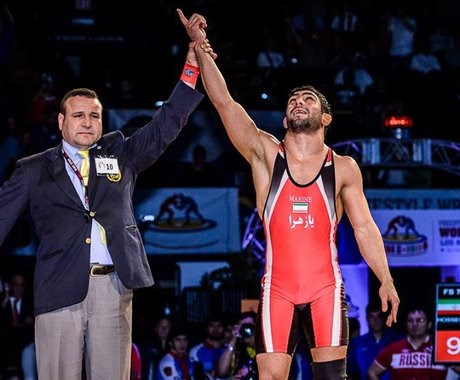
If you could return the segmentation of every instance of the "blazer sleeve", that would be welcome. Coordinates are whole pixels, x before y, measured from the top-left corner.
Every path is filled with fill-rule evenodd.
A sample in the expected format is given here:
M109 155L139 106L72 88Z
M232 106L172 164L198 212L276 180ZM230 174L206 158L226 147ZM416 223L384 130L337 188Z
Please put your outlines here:
M165 101L160 108L154 111L151 121L143 127L138 130L130 137L125 142L125 152L138 173L146 169L157 160L171 142L175 140L182 128L187 124L189 116L196 108L203 98L203 94L189 87L180 80L176 85L168 100Z
M11 177L5 182L0 190L0 245L2 245L5 239L19 217L25 210L29 202L29 197L27 176L27 172L22 160L21 160L16 163L16 168Z

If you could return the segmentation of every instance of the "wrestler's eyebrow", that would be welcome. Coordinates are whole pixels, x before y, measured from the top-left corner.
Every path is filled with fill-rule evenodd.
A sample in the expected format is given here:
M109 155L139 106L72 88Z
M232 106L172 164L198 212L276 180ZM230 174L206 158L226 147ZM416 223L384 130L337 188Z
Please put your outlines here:
M311 97L317 99L319 99L316 94L312 92L307 90L308 91L303 91L295 93L294 93L292 97Z
M304 97L305 97L309 96L316 99L319 99L317 95L314 93L310 91L306 91L299 94Z
M288 102L292 101L293 99L300 98L311 98L317 101L319 101L319 100L318 96L314 93L310 91L300 91L302 92L297 92L292 95L288 100Z

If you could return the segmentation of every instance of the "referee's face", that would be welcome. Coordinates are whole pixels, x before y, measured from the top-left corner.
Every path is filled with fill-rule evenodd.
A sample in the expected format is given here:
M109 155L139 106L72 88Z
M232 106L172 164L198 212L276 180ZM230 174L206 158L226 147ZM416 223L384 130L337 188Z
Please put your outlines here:
M58 117L59 127L62 133L64 140L71 145L80 149L88 149L99 140L102 134L102 106L98 99L89 98L82 96L70 97L66 102L65 107L65 115L60 113Z

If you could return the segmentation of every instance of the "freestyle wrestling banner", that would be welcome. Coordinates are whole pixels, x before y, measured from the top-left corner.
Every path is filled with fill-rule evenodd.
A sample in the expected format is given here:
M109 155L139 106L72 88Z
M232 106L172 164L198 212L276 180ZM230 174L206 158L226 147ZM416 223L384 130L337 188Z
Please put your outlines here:
M158 189L136 190L134 196L134 210L143 239L147 254L218 254L237 253L241 251L241 245L238 200L238 188L159 188Z
M433 266L458 265L458 258L460 254L460 190L416 190L411 189L407 190L367 190L366 194L372 214L382 234L390 266Z

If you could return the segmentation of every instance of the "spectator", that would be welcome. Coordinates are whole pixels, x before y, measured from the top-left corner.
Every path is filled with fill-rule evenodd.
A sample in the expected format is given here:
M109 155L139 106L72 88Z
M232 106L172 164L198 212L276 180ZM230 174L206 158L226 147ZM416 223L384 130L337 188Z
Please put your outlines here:
M159 361L169 350L168 336L173 325L172 321L169 317L162 315L155 321L153 331L153 336L138 337L138 346L141 352L141 358L143 365L142 369L143 379L150 380L155 380L157 374Z
M39 87L32 100L29 112L27 121L29 126L37 124L41 124L45 122L47 116L46 111L50 108L54 108L55 110L59 110L59 100L56 94L57 90L54 81L54 75L50 73L42 73L42 81Z
M285 60L284 56L282 52L276 48L274 39L269 35L264 37L265 48L259 51L257 55L257 65L259 69L263 70L267 73L283 68L285 64Z
M432 363L433 341L429 331L432 327L432 323L429 319L429 315L423 308L415 307L408 310L406 322L407 337L396 341L386 346L380 351L368 370L368 380L378 380L385 371L389 371L391 380L444 380L447 373L447 367Z
M131 363L130 380L142 380L142 360L138 346L133 342L132 344L131 355Z
M212 378L216 377L218 361L220 357L226 348L224 344L224 322L219 316L211 316L207 321L205 331L205 339L200 343L192 347L189 354L190 359L195 363L198 363L206 375Z
M188 355L188 346L189 342L187 329L181 325L176 325L171 329L168 340L169 346L169 350L167 354L163 356L159 363L157 378L159 380L191 379L194 373L194 369L193 364Z
M347 33L352 33L357 31L358 25L358 17L356 13L352 11L349 1L343 0L341 5L341 9L339 10L333 15L330 27L332 31Z
M192 157L192 162L186 166L183 173L180 177L180 186L195 187L211 187L218 186L222 183L219 179L220 174L215 170L207 160L207 149L202 145L198 144L193 148Z
M251 312L246 312L240 314L237 322L233 325L232 338L227 345L225 350L220 357L218 365L217 375L220 377L230 377L234 379L241 379L250 374L255 374L257 371L255 360L255 340L254 336L255 328L255 313Z
M351 380L365 380L368 369L376 357L379 351L395 340L401 339L403 335L399 333L394 329L385 325L386 316L381 310L381 305L376 302L374 303L369 303L366 308L366 318L369 330L366 334L360 335L353 339L351 339L347 357L347 374ZM382 380L389 380L389 374L385 373L379 378Z
M356 86L359 91L359 95L361 96L365 95L366 91L374 84L374 80L372 76L365 66L365 58L363 54L356 52L350 60L350 64L345 67L339 71L336 75L334 79L334 83L336 86L345 85L345 80L344 78L349 71L352 79L352 84Z
M35 343L32 341L27 345L23 348L21 355L21 365L23 376L23 380L37 380L38 378L36 362Z
M114 108L129 109L142 108L143 104L142 96L134 79L128 76L122 76L116 84L117 86L115 89L115 95L111 99L109 105Z
M426 75L435 72L441 71L441 65L439 60L435 54L431 52L430 48L429 41L424 39L419 42L419 46L417 50L411 59L410 64L410 69L414 72L419 74Z
M18 272L14 272L5 286L5 291L0 306L0 325L2 337L0 356L2 359L3 369L10 367L21 368L21 354L24 347L33 340L33 320L32 301L31 297L26 291L26 276Z
M347 43L350 47L355 48L358 46L358 37L361 27L360 23L360 19L357 13L353 10L351 6L350 1L346 0L342 0L342 2L339 9L333 14L331 23L329 28L336 34L342 34Z
M417 28L417 21L407 14L406 6L403 4L398 4L395 13L388 18L387 23L387 30L390 40L389 52L390 58L390 64L394 74L399 74L409 68L410 59L414 51L414 45L415 35Z

